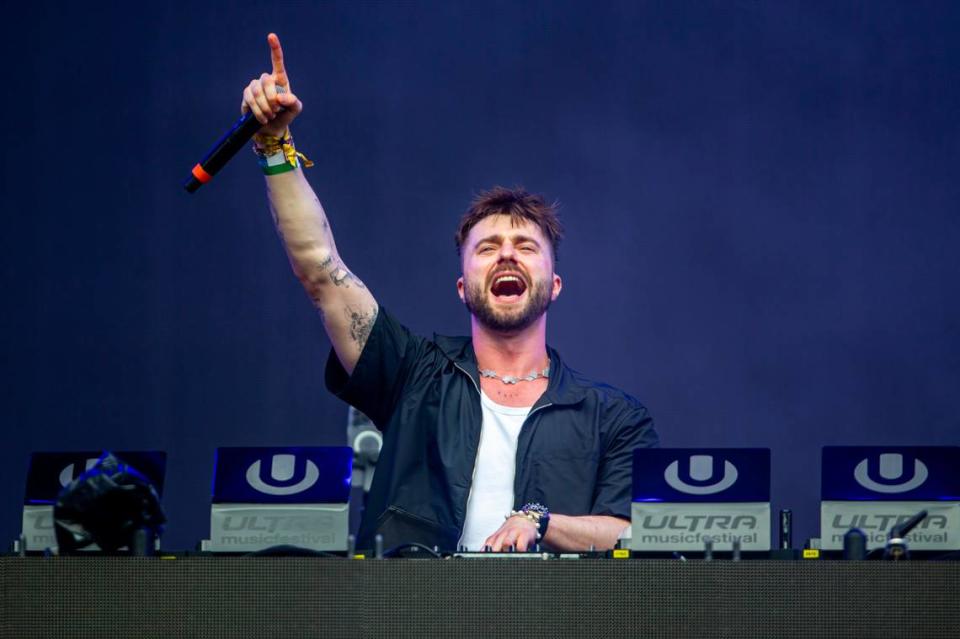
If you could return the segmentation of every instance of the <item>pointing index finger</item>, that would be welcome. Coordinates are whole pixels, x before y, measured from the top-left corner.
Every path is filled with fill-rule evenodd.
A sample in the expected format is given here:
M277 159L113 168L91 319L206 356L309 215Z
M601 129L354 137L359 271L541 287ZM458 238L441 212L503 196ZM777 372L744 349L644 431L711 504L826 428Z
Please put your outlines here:
M284 65L282 48L278 36L274 33L270 33L267 39L271 50L272 70L277 85L285 87L289 85Z

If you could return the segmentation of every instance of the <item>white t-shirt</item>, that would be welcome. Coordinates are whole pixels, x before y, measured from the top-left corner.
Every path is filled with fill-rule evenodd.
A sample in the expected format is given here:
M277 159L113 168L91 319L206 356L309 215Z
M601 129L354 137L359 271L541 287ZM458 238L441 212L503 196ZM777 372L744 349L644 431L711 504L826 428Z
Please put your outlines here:
M522 425L532 407L509 407L495 403L481 391L482 421L481 434L470 494L468 499L463 533L459 544L472 551L482 550L484 541L504 524L505 517L513 508L517 442Z

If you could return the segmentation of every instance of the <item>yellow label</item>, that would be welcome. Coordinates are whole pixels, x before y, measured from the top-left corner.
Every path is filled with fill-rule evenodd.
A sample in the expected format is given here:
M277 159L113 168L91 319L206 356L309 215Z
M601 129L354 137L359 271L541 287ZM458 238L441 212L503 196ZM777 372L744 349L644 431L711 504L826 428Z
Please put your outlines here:
M613 558L618 559L626 559L630 558L630 553L629 549L613 549Z
M820 549L803 549L803 559L819 559L820 555Z

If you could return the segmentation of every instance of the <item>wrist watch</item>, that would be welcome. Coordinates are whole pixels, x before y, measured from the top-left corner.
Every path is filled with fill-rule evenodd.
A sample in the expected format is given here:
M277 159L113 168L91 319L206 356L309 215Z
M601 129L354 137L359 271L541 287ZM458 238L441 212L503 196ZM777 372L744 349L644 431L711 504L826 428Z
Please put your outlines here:
M520 510L513 511L506 517L520 516L526 518L537 526L537 540L541 539L545 536L550 520L550 514L547 507L539 503L533 502L524 505Z

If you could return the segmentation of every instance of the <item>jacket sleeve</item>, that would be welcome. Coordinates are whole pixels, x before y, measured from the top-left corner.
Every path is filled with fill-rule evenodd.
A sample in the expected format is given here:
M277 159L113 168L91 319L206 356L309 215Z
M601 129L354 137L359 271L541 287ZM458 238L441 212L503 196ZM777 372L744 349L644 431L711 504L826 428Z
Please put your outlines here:
M417 362L425 340L413 334L381 306L376 320L352 375L348 375L332 348L327 361L325 379L327 389L368 416L379 429L383 430L401 398L404 386Z
M633 452L636 448L655 447L659 445L659 439L646 408L638 405L621 418L616 426L609 432L603 456L600 461L591 514L613 516L627 519L631 517Z

